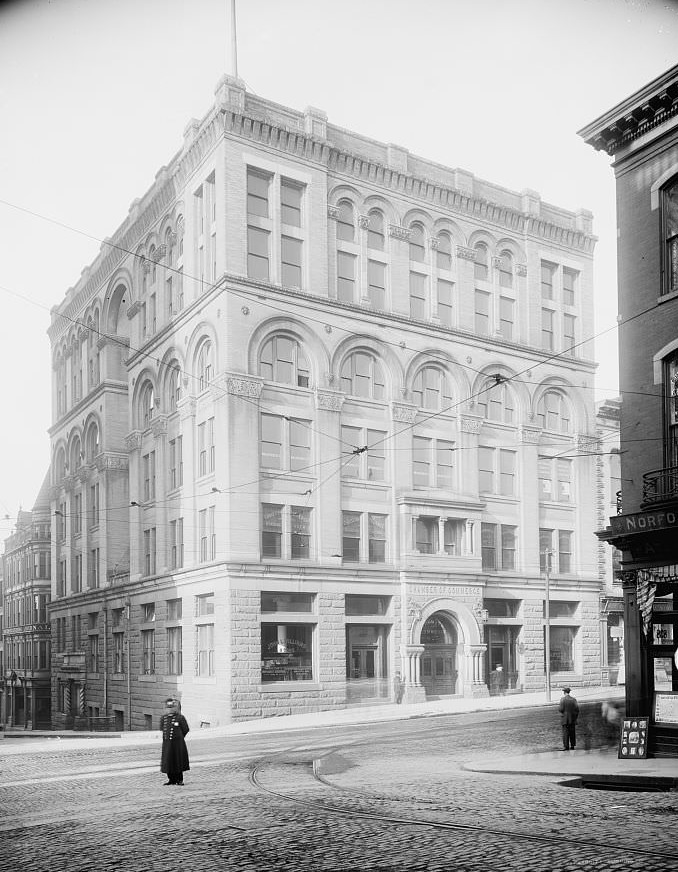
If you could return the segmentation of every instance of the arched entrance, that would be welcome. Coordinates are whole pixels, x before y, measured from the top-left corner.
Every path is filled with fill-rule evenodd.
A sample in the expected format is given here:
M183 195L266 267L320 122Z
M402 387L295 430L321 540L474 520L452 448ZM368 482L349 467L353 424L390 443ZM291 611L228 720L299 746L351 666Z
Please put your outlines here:
M427 618L421 630L420 641L424 648L421 658L421 682L425 689L427 698L457 694L458 665L457 654L458 635L451 618L443 612L436 612Z

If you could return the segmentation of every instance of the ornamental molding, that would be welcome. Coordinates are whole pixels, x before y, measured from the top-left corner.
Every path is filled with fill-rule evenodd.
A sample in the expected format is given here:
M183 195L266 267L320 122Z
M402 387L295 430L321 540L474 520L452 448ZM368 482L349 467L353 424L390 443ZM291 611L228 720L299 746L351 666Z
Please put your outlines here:
M250 378L227 376L227 390L229 394L254 398L259 398L263 388L263 383Z
M343 394L318 390L316 393L316 405L319 410L326 410L340 412L345 399Z
M139 430L135 430L127 435L124 440L126 448L129 452L141 449L143 433Z
M599 440L597 436L589 434L577 434L574 441L578 451L598 451L600 448Z
M411 238L411 230L407 228L400 225L388 224L388 235L396 239L407 241Z
M493 256L492 259L492 265L497 269L501 268L502 263L502 259L501 257Z
M466 260L471 261L475 261L476 255L475 249L457 245L456 250L457 257Z
M417 414L417 407L413 406L396 403L392 403L392 417L394 421L401 423L413 424L415 422Z
M440 241L438 237L430 237L429 244L431 249L434 250L438 250L440 247Z
M177 410L182 418L187 418L193 416L195 417L197 404L195 398L188 396L182 396L177 402Z
M541 436L541 429L535 428L522 427L519 434L521 443L537 445L539 443Z
M111 454L106 453L98 455L95 460L95 467L100 472L107 470L127 470L129 467L129 460L127 456Z
M146 258L145 256L141 256L141 261L140 265L141 269L143 275L148 275L150 271L151 267L151 261Z
M358 215L358 225L361 229L365 229L365 230L369 229L370 224L370 220L369 216L365 215Z
M167 416L159 416L153 418L151 422L151 431L155 437L167 434Z
M339 217L340 210L338 206L328 204L327 209L327 213L329 218L335 219Z
M176 244L177 240L177 233L174 231L170 231L167 235L166 237L167 241L170 246L174 246Z
M152 260L156 263L160 261L166 254L166 246L163 242L155 249L152 256Z
M467 433L476 434L480 433L483 421L482 418L461 417L461 431Z
M130 320L140 311L141 305L140 301L136 300L129 306L126 313L128 318Z
M527 276L528 272L527 264L517 263L515 267L516 274L520 276Z

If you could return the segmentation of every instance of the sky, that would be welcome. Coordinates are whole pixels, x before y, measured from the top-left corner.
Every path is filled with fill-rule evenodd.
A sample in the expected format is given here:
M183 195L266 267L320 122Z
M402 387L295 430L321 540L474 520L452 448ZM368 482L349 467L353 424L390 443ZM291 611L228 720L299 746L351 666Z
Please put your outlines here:
M609 157L587 146L575 132L676 63L678 44L678 0L319 0L237 0L238 73L253 93L301 111L309 105L325 110L331 123L384 142L394 142L423 157L467 171L512 190L534 189L548 202L572 210L591 209L597 242L595 260L597 399L617 395L615 191ZM0 3L0 353L3 425L0 429L0 541L10 533L19 508L31 509L49 465L49 428L52 422L49 314L124 219L133 200L149 189L157 172L180 148L187 121L202 117L213 102L215 85L230 65L230 0L18 0Z

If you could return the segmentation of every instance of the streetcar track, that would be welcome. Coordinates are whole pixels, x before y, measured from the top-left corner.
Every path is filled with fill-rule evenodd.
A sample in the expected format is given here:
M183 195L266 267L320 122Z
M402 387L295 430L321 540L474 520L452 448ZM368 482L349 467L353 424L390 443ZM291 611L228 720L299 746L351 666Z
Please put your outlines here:
M421 818L396 816L374 811L352 809L322 801L295 796L266 786L260 781L259 774L267 766L284 764L282 760L277 761L270 758L250 767L249 781L259 791L286 801L304 805L312 809L348 817L371 820L392 825L428 828L452 832L465 832L517 841L524 841L557 846L562 850L564 836L521 832L474 824L425 820ZM627 853L646 858L660 858L675 861L675 854L656 849L648 850L641 847L627 846L601 841L589 841L567 835L567 846L598 853L602 850L618 851L622 849ZM373 798L368 792L334 785L317 772L320 758L315 757L310 761L304 761L314 780L325 787L338 790L360 799L383 799L375 794ZM296 747L278 753L275 757L300 753L304 750L313 750ZM328 753L338 753L346 749L340 745ZM305 763L300 759L296 765ZM390 802L392 798L382 798Z

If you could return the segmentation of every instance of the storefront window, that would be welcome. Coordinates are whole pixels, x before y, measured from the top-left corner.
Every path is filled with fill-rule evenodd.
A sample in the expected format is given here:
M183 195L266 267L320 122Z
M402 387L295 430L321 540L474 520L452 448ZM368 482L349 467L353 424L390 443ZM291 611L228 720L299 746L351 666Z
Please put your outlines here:
M345 609L346 615L352 616L359 615L386 615L390 601L390 597L363 595L345 595Z
M574 671L574 653L577 628L571 627L550 627L550 667L552 672L569 672Z
M575 618L579 603L577 602L550 600L549 603L549 613L551 619L560 618ZM546 606L545 602L543 608L545 617Z
M521 600L493 599L484 599L483 606L488 612L489 617L496 617L500 618L505 617L512 618L516 618L521 604Z
M261 613L289 612L302 613L312 613L314 609L315 594L277 592L261 592Z
M313 624L291 624L261 623L261 683L313 680Z
M654 669L654 691L672 691L672 661L670 657L653 657Z

